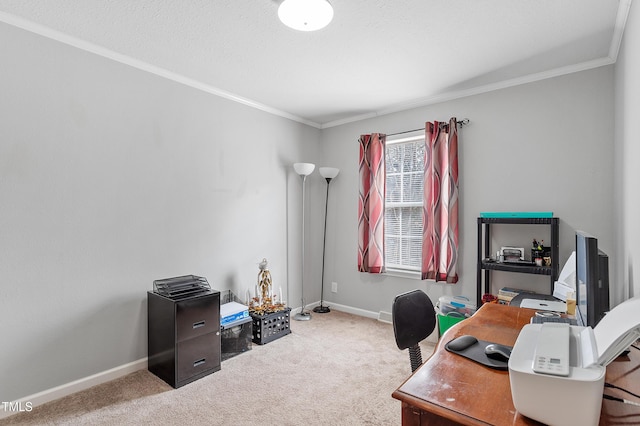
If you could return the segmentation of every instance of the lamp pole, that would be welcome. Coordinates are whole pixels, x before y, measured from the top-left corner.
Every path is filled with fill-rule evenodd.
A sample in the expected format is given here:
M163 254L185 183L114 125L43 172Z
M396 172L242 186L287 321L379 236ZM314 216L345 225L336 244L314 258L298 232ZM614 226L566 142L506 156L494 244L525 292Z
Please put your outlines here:
M302 254L301 299L302 306L300 312L295 315L292 319L302 321L311 319L311 313L305 311L304 289L305 261L305 195L306 177L313 172L315 165L310 163L295 163L294 166L295 171L301 176L302 180L302 248L301 252Z
M325 210L324 224L323 247L322 263L321 288L321 298L320 305L314 308L313 311L317 313L326 313L330 312L329 307L323 305L324 277L325 262L326 242L326 229L328 208L329 188L331 180L336 177L339 172L339 169L328 167L321 167L319 170L321 175L326 179L327 185L326 193Z

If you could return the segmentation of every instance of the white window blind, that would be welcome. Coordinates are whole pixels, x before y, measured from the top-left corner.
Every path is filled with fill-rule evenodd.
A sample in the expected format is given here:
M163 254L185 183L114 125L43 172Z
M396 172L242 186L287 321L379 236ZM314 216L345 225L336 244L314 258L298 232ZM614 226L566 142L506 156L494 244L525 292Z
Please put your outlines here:
M424 136L420 136L387 142L385 151L386 169L385 224L385 265L387 269L392 269L410 271L420 271L422 242L423 214Z

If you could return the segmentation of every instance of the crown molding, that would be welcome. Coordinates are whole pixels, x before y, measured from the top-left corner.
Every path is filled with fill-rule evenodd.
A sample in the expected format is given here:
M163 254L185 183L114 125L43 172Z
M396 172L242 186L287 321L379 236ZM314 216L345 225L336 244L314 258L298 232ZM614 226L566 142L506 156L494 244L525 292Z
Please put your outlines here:
M502 89L534 82L564 75L608 65L615 63L615 60L607 56L602 58L529 75L499 82L470 88L457 91L448 92L399 104L373 112L325 123L320 127L323 129L385 115L453 100L466 97L490 92Z
M325 129L407 110L520 85L612 64L616 62L629 12L633 0L619 0L619 4L613 36L607 57L567 66L508 80L462 90L449 92L397 104L389 107L374 111L324 123L318 123L229 92L182 75L150 64L113 51L103 47L63 33L25 19L0 11L0 21L25 30L136 68L182 84L256 109L319 129Z
M113 51L104 47L63 33L50 28L4 12L0 12L0 21L5 23L39 35L118 62L125 64L140 70L145 71L176 82L226 99L278 116L285 118L316 128L320 128L320 124L252 100L242 97L221 89L168 70Z
M393 113L443 102L502 89L586 70L616 63L631 5L633 0L619 0L619 4L612 39L607 57L572 65L491 84L480 86L459 91L449 92L429 97L398 104L384 109L324 123L319 127L322 129L329 128Z
M632 0L619 0L619 5L613 34L609 52L609 57L613 59L614 63L616 61L622 41L627 20L631 6Z

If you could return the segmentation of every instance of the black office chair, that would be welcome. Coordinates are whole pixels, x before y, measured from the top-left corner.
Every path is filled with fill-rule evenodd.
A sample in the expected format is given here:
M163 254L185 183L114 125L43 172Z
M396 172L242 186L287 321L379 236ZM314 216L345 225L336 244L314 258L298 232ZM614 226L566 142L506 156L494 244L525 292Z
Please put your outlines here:
M422 357L419 343L426 338L434 331L436 324L436 314L433 304L428 296L422 290L415 290L401 294L395 297L392 308L392 316L395 339L399 349L403 350L408 348L409 351L412 373L422 364Z

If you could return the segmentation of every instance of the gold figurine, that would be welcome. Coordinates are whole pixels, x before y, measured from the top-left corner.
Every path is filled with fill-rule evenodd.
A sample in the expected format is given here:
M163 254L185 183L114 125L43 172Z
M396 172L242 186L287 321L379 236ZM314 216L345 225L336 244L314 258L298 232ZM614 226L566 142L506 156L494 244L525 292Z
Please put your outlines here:
M273 292L273 287L271 275L269 270L267 267L268 263L265 257L259 264L259 270L257 278L256 294L249 303L249 311L254 314L263 315L274 312L280 311L285 309L284 303L282 301L282 294L280 294L280 300L278 300L278 296Z

